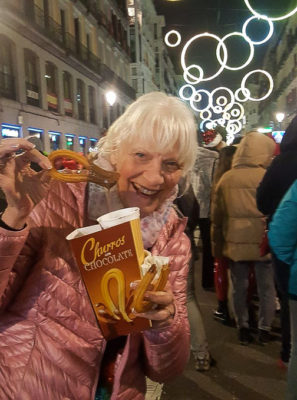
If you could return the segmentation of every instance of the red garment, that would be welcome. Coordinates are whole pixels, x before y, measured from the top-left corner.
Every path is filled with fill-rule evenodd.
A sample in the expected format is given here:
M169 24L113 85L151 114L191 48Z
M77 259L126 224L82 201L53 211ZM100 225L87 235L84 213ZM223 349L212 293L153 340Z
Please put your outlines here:
M214 262L214 276L215 286L217 298L220 301L226 301L228 297L228 274L229 260L224 257L220 259L216 258Z
M94 399L99 376L101 363L106 343L97 324L92 308L69 246L64 238L74 229L87 225L86 214L86 183L70 184L54 181L47 197L33 210L27 227L20 231L8 231L0 227L0 399L10 400L21 399L90 400ZM190 243L184 232L185 220L180 220L172 209L155 245L151 253L170 257L170 282L174 296L176 312L172 326L160 329L153 329L140 333L129 335L122 355L117 358L112 400L143 400L145 396L145 375L156 381L165 381L174 377L182 372L188 360L189 352L189 330L186 303L186 280L190 255Z

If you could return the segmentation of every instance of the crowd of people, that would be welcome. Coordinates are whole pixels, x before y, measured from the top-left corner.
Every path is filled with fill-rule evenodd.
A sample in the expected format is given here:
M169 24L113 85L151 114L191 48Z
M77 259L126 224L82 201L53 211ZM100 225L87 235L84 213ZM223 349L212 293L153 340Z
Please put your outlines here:
M223 128L197 132L196 122L189 108L177 98L156 91L140 97L115 121L98 144L97 154L92 154L93 162L105 169L118 172L120 178L110 192L108 203L104 191L90 183L66 183L53 180L47 172L53 166L35 142L20 138L2 140L0 144L0 184L2 196L0 228L0 397L8 400L16 398L101 400L108 399L144 399L146 390L145 377L160 382L172 379L183 371L192 349L197 371L207 372L215 362L211 355L195 289L195 269L197 265L197 244L195 235L198 230L202 246L202 288L215 291L219 303L213 317L237 329L240 344L247 345L255 340L262 345L268 344L275 311L276 296L280 298L282 339L279 362L288 369L288 400L297 399L297 272L297 173L295 152L297 144L297 116L293 119L284 136L279 150L273 138L257 132L245 132L230 145L226 145ZM98 325L66 237L74 229L94 224L104 210L116 210L126 207L140 208L141 229L144 247L155 255L170 257L169 279L165 289L157 292L146 290L145 298L155 304L153 309L136 315L152 321L150 329L106 341ZM254 295L259 299L256 338L251 331L251 300ZM67 163L62 168L77 168Z

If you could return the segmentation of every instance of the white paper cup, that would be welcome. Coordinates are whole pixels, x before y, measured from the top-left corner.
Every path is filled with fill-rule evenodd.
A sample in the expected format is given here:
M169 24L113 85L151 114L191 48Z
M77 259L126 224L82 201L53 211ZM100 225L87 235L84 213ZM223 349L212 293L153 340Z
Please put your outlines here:
M123 223L126 222L140 218L140 211L138 207L133 207L129 208L126 208L111 212L100 217L97 220L103 229L106 229Z

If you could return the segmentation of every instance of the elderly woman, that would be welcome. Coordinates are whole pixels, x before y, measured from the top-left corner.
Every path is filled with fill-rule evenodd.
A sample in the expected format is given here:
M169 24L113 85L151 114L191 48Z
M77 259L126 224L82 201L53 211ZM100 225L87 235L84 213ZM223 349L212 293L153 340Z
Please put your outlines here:
M156 304L155 310L141 315L153 321L151 329L106 342L98 326L68 243L64 238L74 229L92 224L100 215L108 210L105 192L94 184L48 181L46 170L36 175L27 167L30 161L36 162L45 170L51 167L48 160L33 149L33 145L24 139L7 139L2 141L0 148L0 185L6 195L7 207L1 216L0 227L0 399L72 399L87 400L100 398L99 392L109 390L106 399L145 399L145 376L157 381L165 381L182 372L189 356L189 332L186 307L186 282L190 252L190 243L184 233L185 221L178 218L172 206L179 179L190 170L195 159L196 133L193 116L186 106L176 98L158 92L145 95L129 106L123 115L112 125L107 134L99 143L97 163L120 174L117 184L110 192L109 210L133 206L140 207L142 235L145 247L155 255L169 256L170 260L169 284L163 292L146 292L146 298ZM32 189L42 198L38 203L32 201ZM15 157L15 152L20 149L24 151L23 155Z

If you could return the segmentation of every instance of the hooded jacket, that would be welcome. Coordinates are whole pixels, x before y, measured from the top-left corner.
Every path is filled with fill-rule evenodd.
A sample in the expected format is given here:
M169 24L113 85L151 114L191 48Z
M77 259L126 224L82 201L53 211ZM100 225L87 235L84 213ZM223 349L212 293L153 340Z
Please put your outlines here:
M212 227L211 225L212 248L214 257L220 258L223 256L227 257L234 261L245 261L266 260L260 256L260 245L265 229L265 217L258 211L256 203L256 190L259 184L262 179L266 169L271 162L275 147L273 140L257 132L249 132L240 143L237 150L234 155L231 169L225 173L217 183L212 204L211 217Z
M86 184L68 184L55 182L45 199L34 208L27 227L20 231L8 231L0 227L0 398L4 400L45 400L93 400L100 372L100 366L106 343L98 326L84 286L65 237L76 228L86 226ZM151 250L153 254L170 256L170 281L174 296L176 312L172 324L168 327L128 335L124 352L117 358L112 400L143 400L145 392L145 375L156 381L165 381L182 372L189 355L189 331L186 306L186 281L190 251L189 241L183 232L186 221L179 220L173 208L167 221L160 233L157 241Z
M277 259L290 266L290 270L288 290L289 295L292 299L297 300L297 181L295 181L283 198L279 206L275 212L269 227L268 238L269 236L269 243Z
M271 219L282 198L297 177L297 116L295 116L286 130L280 145L280 154L274 158L270 166L267 170L257 190L257 206L260 211Z
M217 161L219 157L219 153L216 151L209 150L203 147L198 147L197 152L197 157L192 171L191 178L191 182L194 193L199 205L200 210L199 217L202 218L209 218L210 210L210 204L212 185L213 177Z

